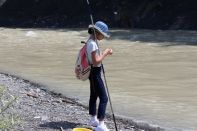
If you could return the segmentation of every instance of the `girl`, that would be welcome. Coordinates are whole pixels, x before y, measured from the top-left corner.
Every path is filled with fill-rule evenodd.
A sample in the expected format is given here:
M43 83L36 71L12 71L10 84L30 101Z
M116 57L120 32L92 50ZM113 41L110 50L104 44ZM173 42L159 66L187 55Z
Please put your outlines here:
M87 50L88 58L89 62L92 66L89 78L90 84L90 92L89 109L89 113L91 116L90 122L89 124L96 127L95 131L109 131L104 122L105 115L108 98L107 94L103 81L101 77L101 69L102 71L101 63L103 59L107 56L112 54L112 49L110 48L105 49L103 53L100 53L99 48L96 41L99 40L99 41L105 38L106 36L107 38L109 37L108 32L108 27L104 22L100 21L99 21L94 24L96 25L89 25L88 33L90 34L89 40L87 42ZM96 107L96 103L98 97L100 101L98 108L98 112L97 114ZM95 33L94 35L94 31L95 29Z

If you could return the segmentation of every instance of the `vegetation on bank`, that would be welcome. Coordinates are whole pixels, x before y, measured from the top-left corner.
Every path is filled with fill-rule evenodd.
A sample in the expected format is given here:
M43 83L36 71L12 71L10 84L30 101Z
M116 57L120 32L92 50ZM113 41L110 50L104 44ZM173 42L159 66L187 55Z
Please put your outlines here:
M182 1L178 0L131 0L90 0L90 3L95 21L100 20L104 21L109 24L110 27L127 28L135 28L158 29L172 29L197 30L197 17L196 13L197 9L196 7L197 1L195 0ZM57 28L70 27L86 27L90 22L89 13L86 0L22 0L0 0L0 26L15 27L53 27Z
M10 109L13 103L16 102L17 98L18 97L12 96L14 95L8 94L6 92L6 88L2 86L0 86L0 130L7 130L11 128L18 120L18 116L17 118L14 114L4 113L9 109Z

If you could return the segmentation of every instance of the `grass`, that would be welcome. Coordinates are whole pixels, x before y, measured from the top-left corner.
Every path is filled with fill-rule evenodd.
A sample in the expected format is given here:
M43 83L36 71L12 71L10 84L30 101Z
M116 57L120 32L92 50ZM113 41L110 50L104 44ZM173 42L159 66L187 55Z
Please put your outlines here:
M14 102L16 102L17 99L18 98L12 95L7 93L6 95L6 91L7 91L5 87L1 86L0 87L0 130L5 130L5 131L10 129L12 126L18 122L18 117L17 117L12 114L6 114L6 111L12 106Z

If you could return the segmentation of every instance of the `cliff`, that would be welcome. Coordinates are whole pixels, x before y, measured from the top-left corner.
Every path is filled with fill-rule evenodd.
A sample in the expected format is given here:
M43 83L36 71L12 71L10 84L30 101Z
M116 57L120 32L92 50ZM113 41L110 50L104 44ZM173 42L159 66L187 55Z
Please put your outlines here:
M196 7L197 1L193 0L141 0L142 1L136 0L90 0L92 10L95 21L98 20L102 20L108 23L110 27L129 28L135 28L158 29L176 29L197 30L197 9ZM86 0L0 0L0 26L23 27L56 27L60 28L65 27L86 27L90 22L89 13L87 5Z

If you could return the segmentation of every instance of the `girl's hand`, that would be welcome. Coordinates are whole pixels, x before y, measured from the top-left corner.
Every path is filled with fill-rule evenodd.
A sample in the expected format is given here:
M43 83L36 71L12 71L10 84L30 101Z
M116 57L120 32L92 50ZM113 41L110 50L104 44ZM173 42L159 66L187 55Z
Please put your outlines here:
M113 51L110 47L109 55L112 55L113 53Z
M113 51L111 48L107 48L104 52L103 54L106 56L108 55L112 55Z

